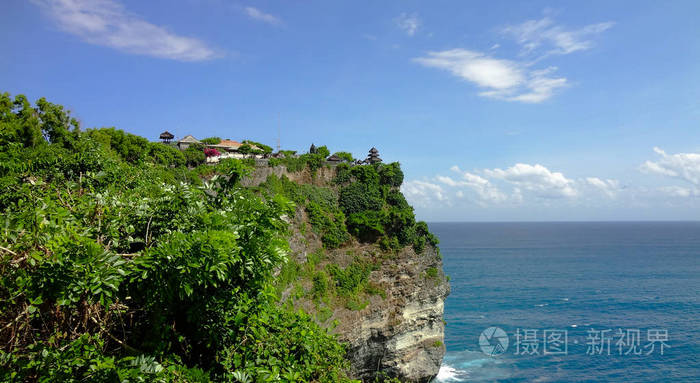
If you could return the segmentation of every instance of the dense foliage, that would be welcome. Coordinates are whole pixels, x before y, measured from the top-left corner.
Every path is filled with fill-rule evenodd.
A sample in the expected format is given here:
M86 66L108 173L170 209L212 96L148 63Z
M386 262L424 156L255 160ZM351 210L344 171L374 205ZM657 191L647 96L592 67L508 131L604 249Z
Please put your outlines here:
M39 99L35 108L22 95L12 99L7 93L0 96L0 208L4 211L0 241L0 381L113 382L173 381L182 382L234 381L344 381L343 347L305 314L278 306L271 282L272 270L286 263L285 215L291 214L295 206L282 193L263 199L237 184L248 168L242 161L226 160L205 170L189 170L182 165L202 163L204 152L197 148L183 152L110 128L81 132L76 121L61 107ZM320 226L334 221L339 232L346 233L342 211L330 209L333 194L317 193L306 207ZM205 183L196 176L207 173Z
M221 142L221 138L219 137L208 137L200 140L201 143L207 145L216 145L220 143Z
M340 186L339 197L339 204L346 216L346 224L349 230L354 236L363 241L372 242L377 241L385 249L398 249L404 246L412 245L416 252L422 252L426 244L436 246L438 242L437 237L428 231L426 222L416 222L412 208L398 189L402 184L404 175L398 163L391 163L349 167L346 163L338 165L336 174L335 183Z
M416 252L422 252L426 245L436 246L438 242L437 238L429 232L425 222L416 222L413 210L399 190L404 176L398 163L353 166L343 163L336 166L335 188L296 184L285 177L271 176L260 186L275 195L282 195L304 207L313 230L321 235L322 243L329 248L339 247L349 239L351 235L363 242L377 242L385 249L397 250L402 247L409 245L413 246ZM307 156L320 156L316 154L306 154L294 160L302 160Z

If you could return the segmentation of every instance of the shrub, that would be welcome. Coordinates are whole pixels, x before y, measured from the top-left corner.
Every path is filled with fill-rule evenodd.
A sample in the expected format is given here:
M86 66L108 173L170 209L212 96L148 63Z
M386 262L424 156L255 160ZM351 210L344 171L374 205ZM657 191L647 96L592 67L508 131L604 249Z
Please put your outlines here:
M341 163L336 166L336 175L333 181L336 184L343 185L351 180L351 175L350 166L345 163Z
M186 161L185 157L181 151L170 145L159 143L149 143L148 148L148 153L147 155L151 162L161 165L175 167L185 166Z
M206 162L206 158L203 147L199 145L191 145L183 152L185 159L186 165L191 167L195 167Z
M365 287L369 279L370 274L374 267L372 264L358 257L355 257L352 263L344 269L340 269L337 265L331 264L326 267L327 271L334 279L336 288L340 295L350 296L354 296Z
M402 171L398 162L394 162L386 165L378 165L378 171L380 178L380 184L389 186L394 187L400 187L404 179L404 175Z
M251 147L252 151L255 154L270 154L273 150L271 146L265 145L261 143L249 140L244 140L242 143ZM252 147L258 148L256 149L252 149Z
M325 296L328 290L328 277L326 273L322 271L317 271L313 276L313 282L312 293L315 298L318 299Z
M366 211L376 211L381 210L384 202L382 198L381 191L376 187L358 182L354 182L344 187L340 190L339 197L339 204L344 213L348 216Z
M425 272L428 279L436 279L438 276L438 270L434 267L428 267Z
M347 226L352 234L362 241L367 242L374 242L382 236L386 234L384 224L385 212L381 211L372 211L370 210L359 213L354 213L349 216L347 222Z
M216 149L212 148L204 148L204 155L207 157L211 157L220 156L220 152Z

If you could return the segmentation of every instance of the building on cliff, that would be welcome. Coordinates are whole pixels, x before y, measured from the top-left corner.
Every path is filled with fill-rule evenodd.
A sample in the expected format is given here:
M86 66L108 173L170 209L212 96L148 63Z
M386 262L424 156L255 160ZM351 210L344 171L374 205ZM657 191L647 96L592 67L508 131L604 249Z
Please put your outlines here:
M188 135L177 141L177 147L181 150L186 150L189 146L197 144L201 144L201 142L191 135Z
M372 147L369 152L369 153L365 162L371 164L378 163L382 162L382 160L379 156L379 154L378 150L374 147Z
M167 130L160 134L159 138L163 143L167 144L171 143L170 142L174 137L174 135L168 131Z

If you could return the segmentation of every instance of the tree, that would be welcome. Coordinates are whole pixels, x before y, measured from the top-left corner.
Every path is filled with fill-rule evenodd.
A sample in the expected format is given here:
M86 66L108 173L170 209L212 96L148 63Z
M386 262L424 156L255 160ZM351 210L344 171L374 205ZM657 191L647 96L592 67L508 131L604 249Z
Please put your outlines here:
M201 139L200 142L207 145L216 145L220 143L221 142L221 138L217 137L209 137L207 138Z
M388 185L394 187L400 187L404 179L404 175L402 171L398 162L394 162L386 165L378 165L378 171L380 178L380 183L383 185Z
M354 159L351 153L342 151L340 152L338 152L334 153L334 155L339 157L344 160L348 162L354 162Z
M317 152L315 152L324 158L324 159L330 156L330 152L328 148L324 145L317 148Z
M250 146L252 150L253 154L268 154L272 153L273 149L269 146L261 143L249 140L244 140L242 143Z
M48 142L68 148L73 148L73 142L76 138L79 131L79 124L77 120L70 117L70 112L64 110L63 106L54 104L47 101L42 97L36 102L38 115L40 122L41 129L45 138Z

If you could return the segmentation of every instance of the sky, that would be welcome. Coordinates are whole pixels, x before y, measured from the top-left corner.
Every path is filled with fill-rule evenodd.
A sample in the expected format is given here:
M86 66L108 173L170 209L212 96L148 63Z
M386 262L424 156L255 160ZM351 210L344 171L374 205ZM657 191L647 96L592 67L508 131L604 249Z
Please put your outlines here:
M420 219L434 221L698 220L700 211L700 1L558 1L403 1L63 0L4 0L0 11L0 91L64 104L85 128L111 126L155 140L164 129L181 136L251 139L276 147L278 135L283 149L306 151L312 143L363 157L375 145L386 162L400 161L406 177L402 189Z

